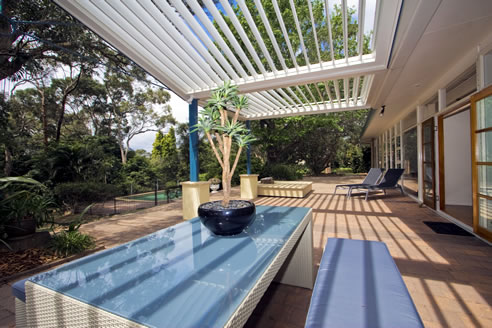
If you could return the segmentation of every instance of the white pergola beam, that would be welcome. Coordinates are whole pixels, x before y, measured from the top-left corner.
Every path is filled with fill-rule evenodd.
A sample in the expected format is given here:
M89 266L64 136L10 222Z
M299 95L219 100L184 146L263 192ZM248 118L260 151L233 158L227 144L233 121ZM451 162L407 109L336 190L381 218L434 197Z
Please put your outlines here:
M283 71L278 71L276 77L272 73L265 75L257 76L255 80L250 80L246 81L242 80L236 83L241 93L248 93L268 89L284 88L290 86L301 85L328 80L342 79L348 77L359 75L373 74L386 70L385 66L374 65L374 61L370 59L371 55L363 56L363 62L358 64L347 64L344 59L338 61L335 68L330 61L323 64L324 70L317 64L311 65L310 69L303 67L298 67L298 71L296 74L295 69L289 69L288 74ZM208 96L213 88L209 88L190 92L189 95L199 99ZM330 70L327 66L331 66Z
M337 107L325 110L316 110L306 111L298 110L301 108L297 108L297 110L292 110L292 113L280 114L271 114L249 115L244 115L244 119L249 120L254 120L269 119L286 117L298 115L309 115L329 113L345 111L358 110L367 108L368 106L364 105L364 106Z

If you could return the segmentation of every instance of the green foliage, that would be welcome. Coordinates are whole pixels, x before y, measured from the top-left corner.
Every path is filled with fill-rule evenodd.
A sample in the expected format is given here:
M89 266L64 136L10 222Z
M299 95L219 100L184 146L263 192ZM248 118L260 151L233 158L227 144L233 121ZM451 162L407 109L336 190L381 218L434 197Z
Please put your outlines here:
M85 250L94 248L95 244L94 240L90 235L84 234L77 230L73 230L71 231L64 231L60 233L53 236L52 243L52 247L56 254L63 256L68 256L79 253Z
M177 180L176 173L178 171L179 161L178 148L177 150L175 130L172 126L166 135L164 135L159 131L156 138L152 152L151 166L154 174L160 182L161 185L173 186L176 185Z
M302 179L303 175L303 171L301 167L295 165L279 164L275 164L271 165L265 166L261 172L260 177L271 177L277 180L283 180L292 181Z
M52 222L53 213L56 208L51 192L42 184L32 179L20 177L9 177L7 178L0 178L0 222L1 230L3 230L3 225L13 221L19 221L23 219L35 219L38 227L48 222Z
M352 169L353 168L347 167L339 167L341 168L334 169L333 172L338 175L345 175L354 173Z
M118 187L114 185L91 182L70 182L59 184L55 187L54 192L58 201L73 209L80 203L89 203L107 200L119 195L123 192Z

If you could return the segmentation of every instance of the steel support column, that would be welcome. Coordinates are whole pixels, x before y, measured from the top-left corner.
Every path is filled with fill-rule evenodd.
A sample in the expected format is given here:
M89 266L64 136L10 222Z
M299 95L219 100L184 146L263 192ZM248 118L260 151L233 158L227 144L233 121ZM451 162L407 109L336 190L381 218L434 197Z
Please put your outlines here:
M189 106L189 143L190 165L190 181L195 182L199 181L199 171L198 148L198 131L192 132L195 129L193 128L198 122L198 99L193 99Z

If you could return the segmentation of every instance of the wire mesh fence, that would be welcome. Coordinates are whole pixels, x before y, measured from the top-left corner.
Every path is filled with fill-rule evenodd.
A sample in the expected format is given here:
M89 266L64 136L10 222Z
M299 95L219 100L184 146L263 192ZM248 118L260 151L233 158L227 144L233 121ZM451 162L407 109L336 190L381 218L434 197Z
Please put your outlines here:
M181 198L182 194L181 186L173 187L160 190L156 189L152 191L135 194L120 196L109 199L99 201L92 204L87 213L90 215L108 215L124 213L138 210L152 207L168 203L175 199ZM86 207L92 203L86 202L81 202L75 206L74 213L82 213Z

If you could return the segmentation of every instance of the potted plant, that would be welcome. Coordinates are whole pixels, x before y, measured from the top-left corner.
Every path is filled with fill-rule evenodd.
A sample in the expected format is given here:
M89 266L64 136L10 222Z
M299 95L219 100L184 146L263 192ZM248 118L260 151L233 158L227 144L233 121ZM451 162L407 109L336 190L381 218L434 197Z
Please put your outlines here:
M195 130L203 131L207 138L215 156L222 169L223 201L208 202L200 205L198 211L199 216L203 224L213 232L220 235L233 235L239 233L255 219L255 206L252 202L241 200L231 200L231 181L243 148L256 139L250 135L249 131L243 123L238 120L240 111L248 107L248 99L244 96L238 94L238 88L229 82L225 82L222 86L213 91L210 98L201 113L198 122L195 126ZM231 154L233 142L238 146L237 152L233 162L231 164Z
M216 193L219 189L220 188L220 184L221 180L218 178L214 177L214 178L209 179L210 184L210 188L212 191L212 193Z
M51 221L53 212L54 203L50 194L46 187L38 181L29 178L17 177L9 177L5 178L0 178L0 239L20 237L32 234L36 231L36 228L47 222Z

